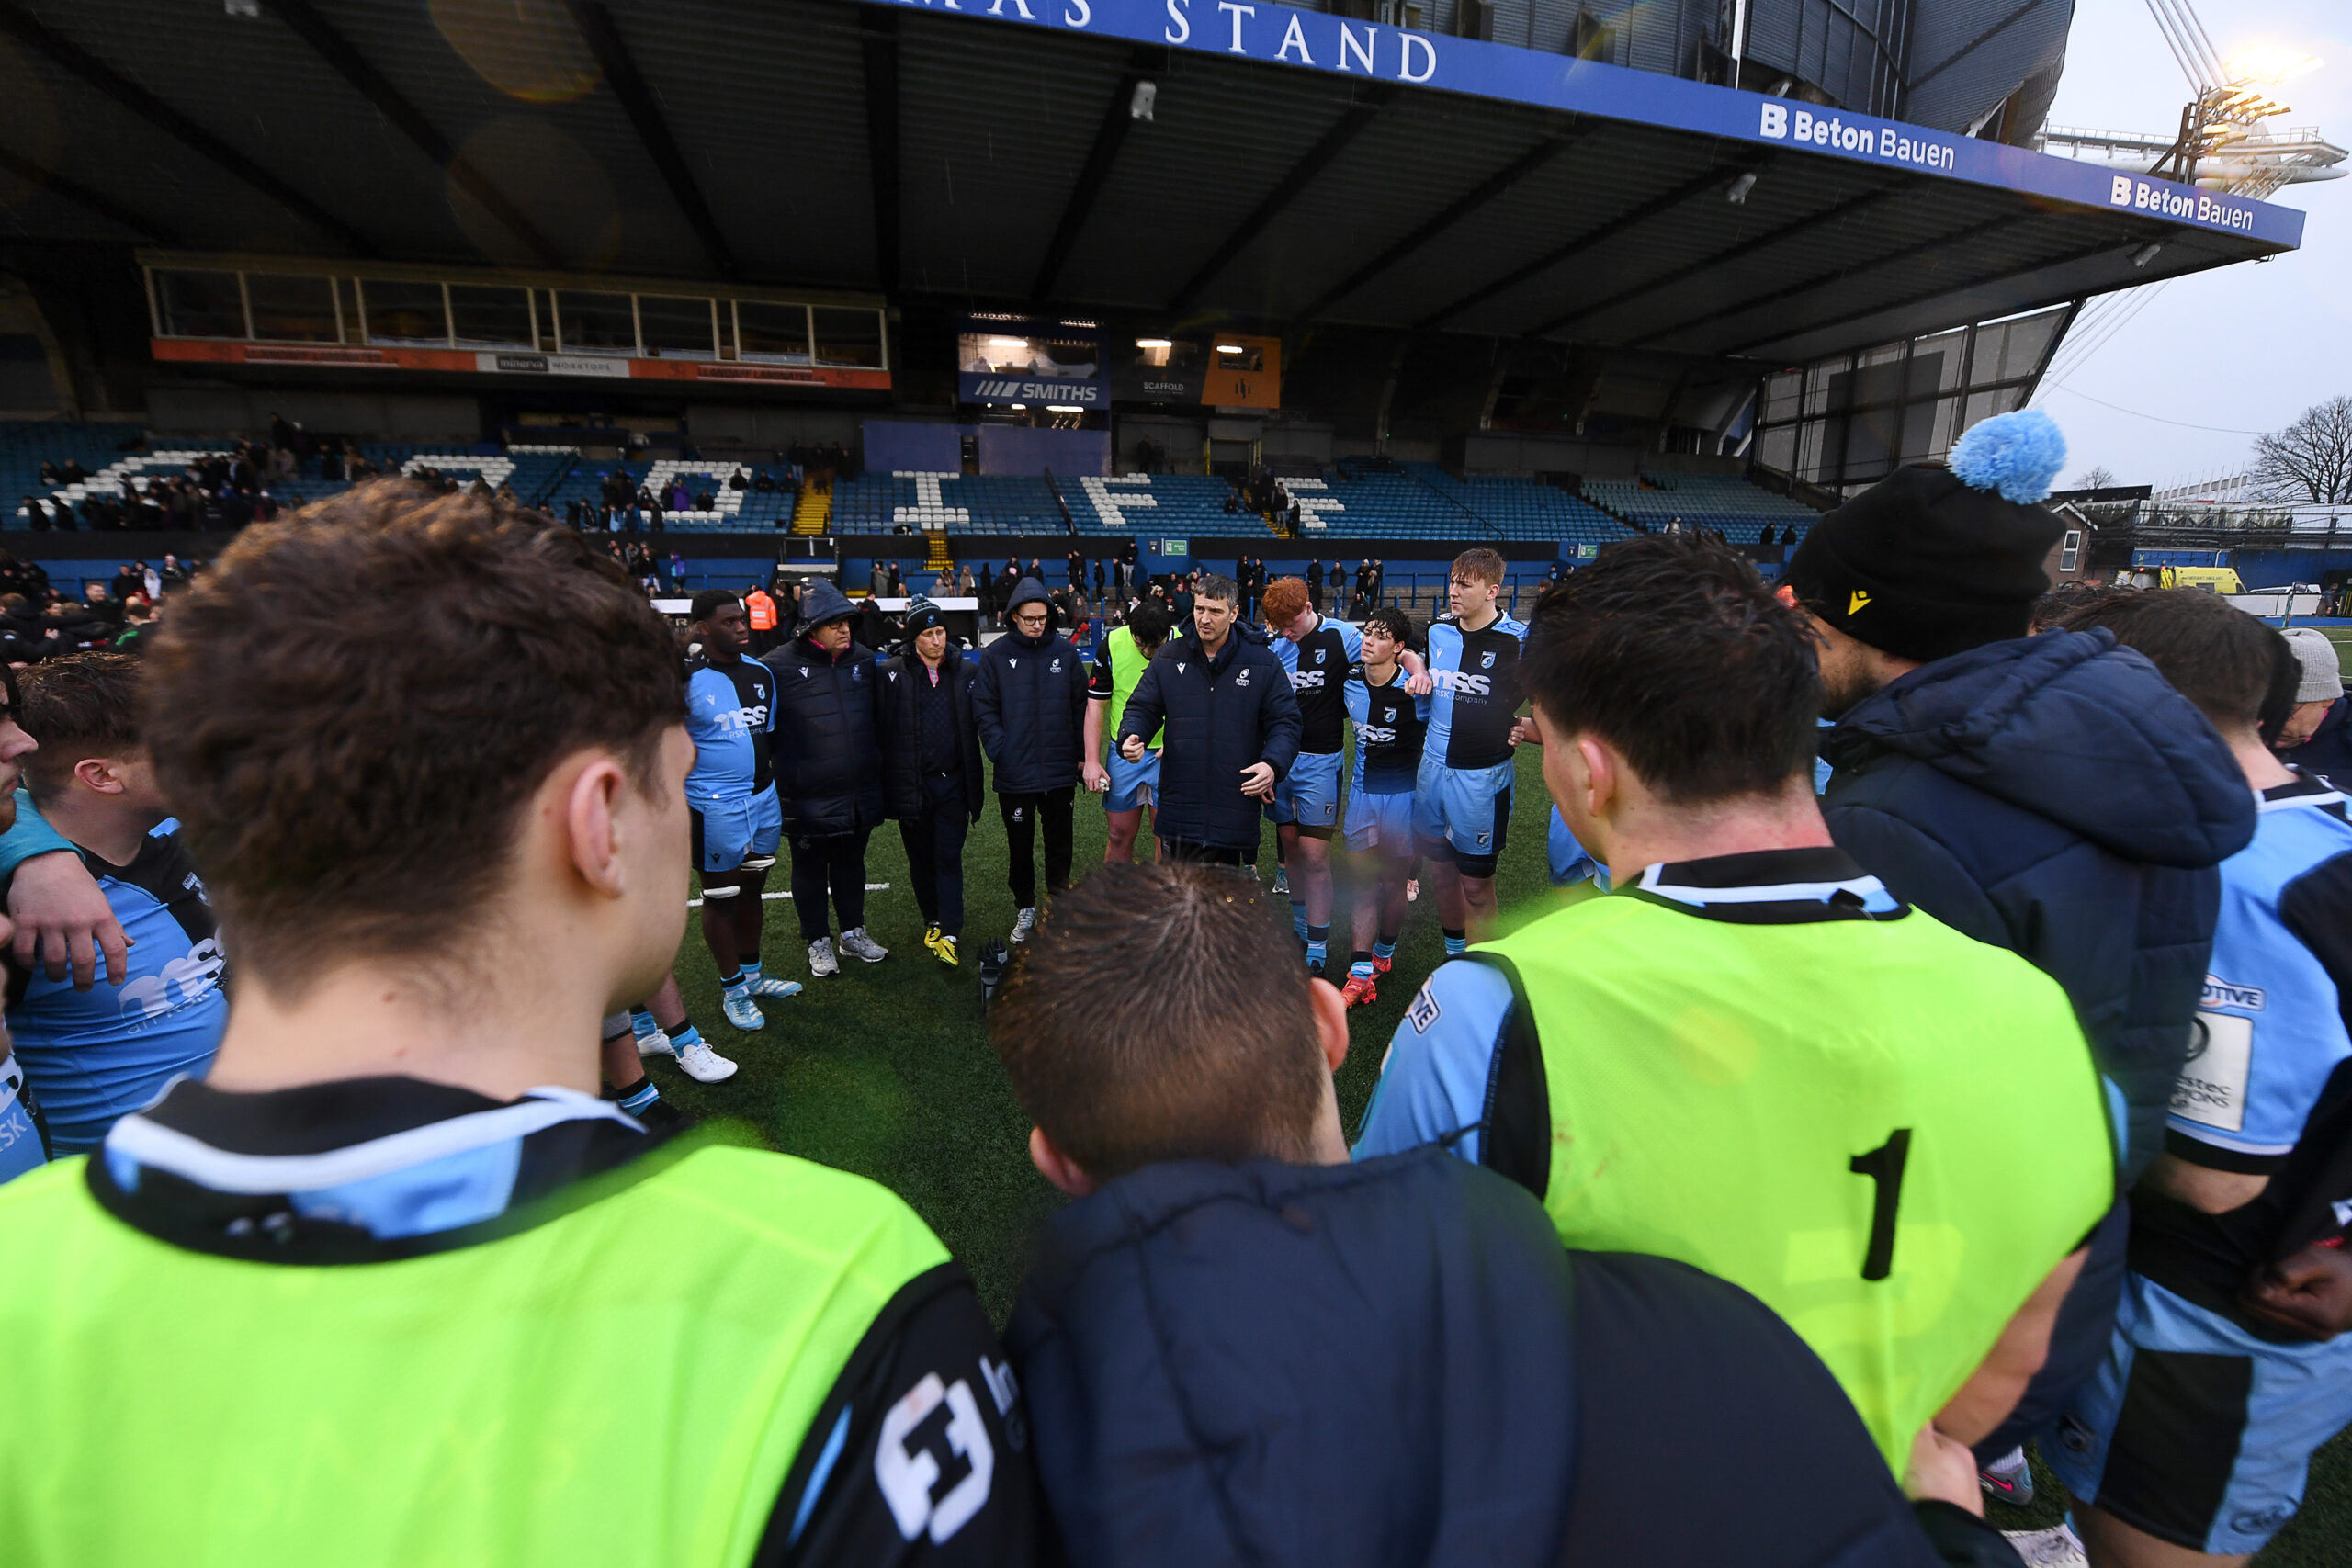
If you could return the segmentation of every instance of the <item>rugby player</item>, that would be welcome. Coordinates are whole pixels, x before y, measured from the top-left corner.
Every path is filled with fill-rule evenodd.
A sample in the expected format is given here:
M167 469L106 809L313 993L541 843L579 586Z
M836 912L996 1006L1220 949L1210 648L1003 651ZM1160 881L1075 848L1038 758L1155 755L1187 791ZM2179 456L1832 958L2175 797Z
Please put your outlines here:
M215 1069L112 1126L101 1149L0 1187L0 1341L21 1347L0 1426L0 1560L14 1568L173 1562L641 1565L1034 1563L1026 1426L970 1280L906 1204L874 1183L769 1151L655 1134L596 1095L598 1019L654 990L684 935L688 869L683 681L669 628L571 530L492 499L384 480L239 535L148 651L143 739L236 951L238 982Z
M18 1060L46 1116L51 1151L60 1156L90 1150L119 1118L149 1103L177 1077L203 1077L218 1048L227 1013L222 955L212 908L158 785L139 723L141 660L117 651L91 651L46 661L20 676L22 728L40 745L23 763L32 799L46 823L74 846L107 897L129 939L129 976L120 989L82 989L35 969L12 972L6 1012Z
M1309 585L1296 577L1283 577L1267 585L1261 603L1264 624L1274 636L1272 646L1296 696L1303 727L1300 751L1290 771L1279 781L1265 814L1277 826L1278 863L1290 874L1278 885L1291 898L1294 933L1304 945L1310 973L1320 975L1326 965L1333 897L1329 842L1340 825L1345 674L1362 654L1362 630L1352 623L1327 618L1316 607ZM1430 689L1419 656L1401 647L1396 653L1408 672L1408 691L1419 694Z
M1408 908L1407 884L1413 862L1413 784L1424 747L1430 697L1412 694L1399 659L1413 634L1410 621L1401 609L1381 605L1362 625L1361 660L1348 670L1343 696L1355 731L1355 762L1345 814L1345 840L1355 872L1351 964L1341 998L1350 1008L1377 1001L1376 976L1389 973Z
M1521 697L1517 670L1528 631L1524 624L1501 613L1499 603L1504 569L1500 556L1482 547L1464 552L1453 562L1449 581L1451 615L1430 624L1428 636L1428 669L1435 685L1424 751L1416 782L1414 827L1419 853L1429 861L1447 955L1459 956L1472 939L1490 939L1498 920L1492 878L1507 841L1514 783L1513 739Z
M762 1029L766 1021L755 998L789 998L800 986L762 974L763 892L780 841L783 822L772 775L769 739L775 726L773 673L764 663L744 656L751 634L744 606L730 590L706 590L695 596L689 609L702 651L687 667L688 732L695 746L695 764L686 780L694 863L703 881L701 928L720 977L723 1014L731 1025L745 1032ZM681 1054L681 1064L698 1079L706 1077ZM731 1075L735 1066L710 1053L713 1061Z
M2111 1205L2115 1178L2103 1094L2065 994L2017 954L1972 940L1901 903L1833 843L1810 783L1822 680L1804 615L1777 602L1747 562L1722 545L1688 533L1614 544L1542 604L1526 670L1550 792L1574 837L1609 868L1613 894L1572 904L1431 975L1398 1027L1357 1149L1359 1159L1432 1143L1516 1178L1544 1200L1568 1246L1672 1256L1750 1290L1781 1314L1836 1373L1897 1475L1928 1430L1970 1445L1995 1430L2039 1366L2086 1235Z
M1102 639L1091 675L1083 736L1085 787L1105 795L1106 828L1105 863L1132 861L1146 808L1155 805L1164 730L1149 738L1142 761L1129 762L1114 745L1102 762L1106 740L1115 737L1129 697L1169 632L1168 609L1154 601L1137 604L1124 626L1112 628Z
M2132 1195L2130 1262L2108 1354L2041 1450L2076 1500L2083 1540L2097 1568L2239 1563L2264 1548L2300 1507L2312 1452L2352 1421L2352 1266L2342 1247L2352 1201L2352 1041L2344 1012L2352 992L2352 829L2344 795L2324 778L2282 764L2259 733L2267 695L2302 679L2285 638L2266 624L2206 593L2175 590L2114 595L2077 610L2061 624L2070 632L2104 628L2145 657L2214 724L2262 803L2253 842L2221 863L2222 904L2188 1062L2173 1093L2163 1145Z

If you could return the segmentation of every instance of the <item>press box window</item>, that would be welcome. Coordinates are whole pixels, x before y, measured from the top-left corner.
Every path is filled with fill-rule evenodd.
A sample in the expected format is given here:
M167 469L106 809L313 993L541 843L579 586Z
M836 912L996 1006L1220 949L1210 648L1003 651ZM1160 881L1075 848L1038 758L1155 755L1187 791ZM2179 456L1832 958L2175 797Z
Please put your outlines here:
M567 352L634 355L639 351L632 296L562 290L556 295L560 346Z
M637 299L639 330L645 353L648 356L708 360L718 357L713 302L708 299L640 296Z
M884 367L881 316L876 310L816 307L811 310L816 338L817 358L820 364L880 369Z
M804 306L745 299L734 302L741 359L806 366L811 362L808 310Z
M449 342L447 303L442 284L395 280L363 279L360 286L369 342L399 345L447 347Z
M458 347L478 349L520 348L527 350L537 347L530 291L524 288L451 284L448 292L455 340Z
M174 337L246 338L248 334L240 276L232 272L157 270L153 274L162 334Z
M318 276L248 274L244 277L254 338L269 341L334 343L338 337L334 290L330 278Z

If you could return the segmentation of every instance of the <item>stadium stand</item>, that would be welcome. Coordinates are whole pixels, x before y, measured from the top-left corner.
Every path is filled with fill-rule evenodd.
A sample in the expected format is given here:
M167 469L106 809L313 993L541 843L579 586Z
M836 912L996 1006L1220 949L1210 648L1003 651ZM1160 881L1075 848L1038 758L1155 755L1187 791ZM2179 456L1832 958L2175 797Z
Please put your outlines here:
M1435 464L1407 464L1407 473L1454 502L1487 525L1498 538L1508 540L1553 541L1600 545L1628 536L1623 524L1577 496L1556 486L1521 478L1455 478Z
M1080 533L1125 536L1141 534L1193 538L1265 539L1272 532L1263 519L1247 511L1227 511L1235 491L1224 479L1206 475L1130 474L1106 478L1089 476L1064 482L1071 502L1071 514Z
M904 525L919 532L995 535L1029 535L1064 532L1070 526L1053 484L1042 478L897 471L887 475L871 473L836 482L832 491L831 524L836 535L887 534Z
M1765 525L1778 531L1792 527L1800 538L1819 514L1804 502L1764 490L1735 475L1685 474L1643 474L1636 479L1585 481L1583 491L1585 498L1625 521L1653 530L1678 518L1687 525L1720 529L1734 545L1755 544Z

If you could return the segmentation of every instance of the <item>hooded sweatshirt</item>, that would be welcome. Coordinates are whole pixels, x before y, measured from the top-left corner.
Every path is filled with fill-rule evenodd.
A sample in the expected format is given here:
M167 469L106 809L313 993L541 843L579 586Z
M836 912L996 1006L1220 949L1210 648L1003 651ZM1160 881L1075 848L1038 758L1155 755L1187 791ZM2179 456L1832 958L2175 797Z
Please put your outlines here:
M1076 647L1052 630L1050 619L1046 633L1033 637L1012 628L980 651L971 703L982 746L994 766L994 788L1001 794L1033 794L1074 787L1081 773L1087 671ZM1007 625L1023 605L1052 602L1042 583L1032 578L1021 581L1007 604Z

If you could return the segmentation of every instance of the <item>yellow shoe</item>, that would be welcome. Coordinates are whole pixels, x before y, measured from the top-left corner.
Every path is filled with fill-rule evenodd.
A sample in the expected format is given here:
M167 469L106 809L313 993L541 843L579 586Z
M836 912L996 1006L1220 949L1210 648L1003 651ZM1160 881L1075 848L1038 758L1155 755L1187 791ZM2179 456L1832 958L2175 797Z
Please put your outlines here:
M922 940L922 943L926 949L936 952L938 943L942 940L941 928L934 922L927 925Z
M941 934L928 943L938 959L944 964L952 968L958 967L957 937Z

